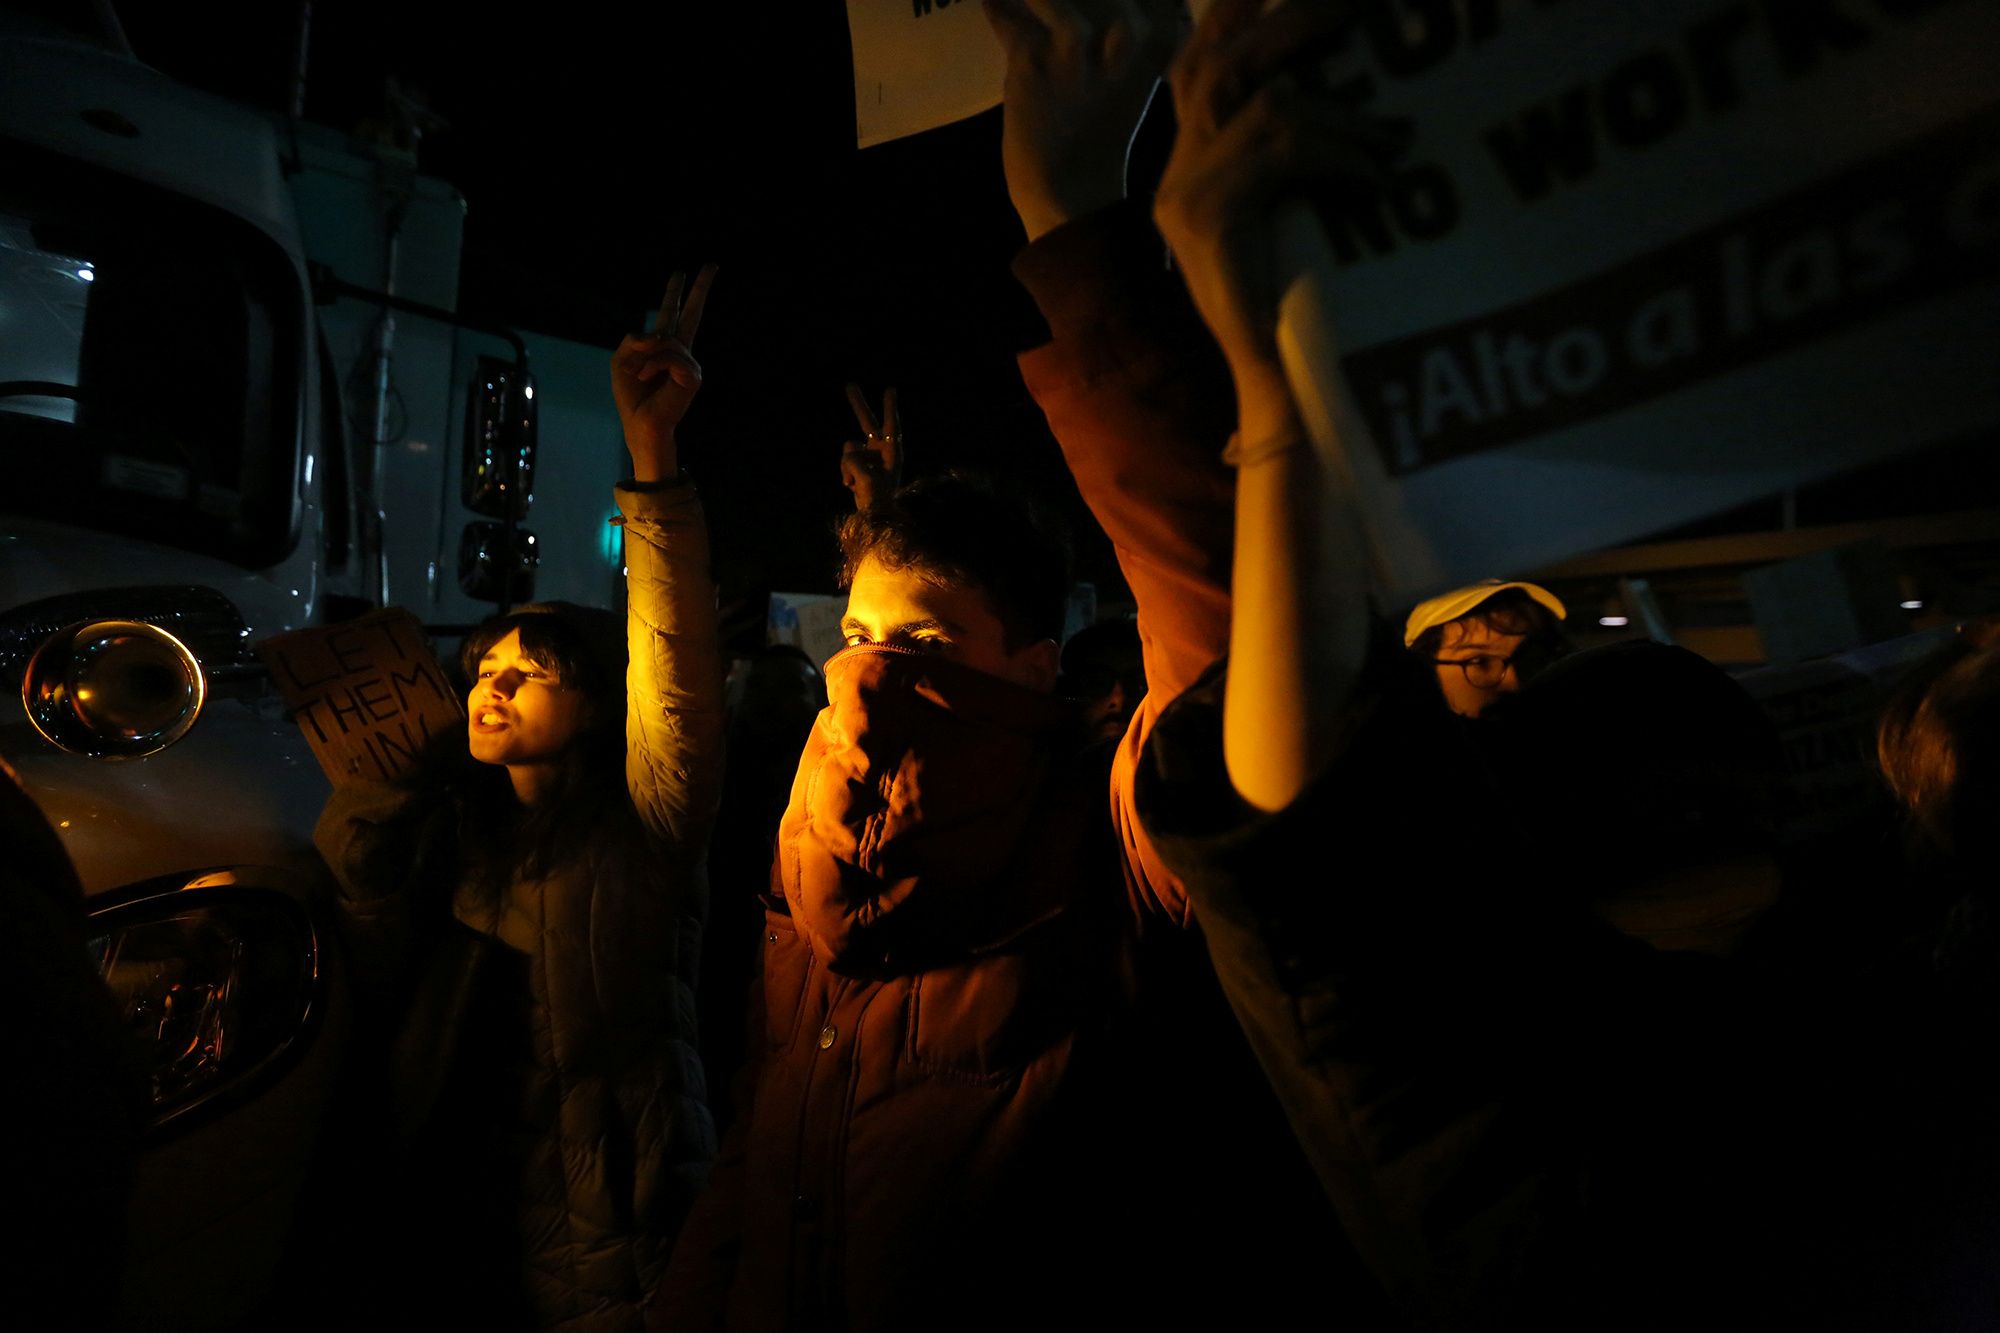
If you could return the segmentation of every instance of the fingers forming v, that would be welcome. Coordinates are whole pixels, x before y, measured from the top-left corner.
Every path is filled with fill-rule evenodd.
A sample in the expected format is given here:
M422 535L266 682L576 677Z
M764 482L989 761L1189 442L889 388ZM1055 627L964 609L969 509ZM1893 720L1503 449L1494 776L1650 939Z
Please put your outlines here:
M670 337L674 335L680 307L681 296L685 282L685 273L677 270L671 274L652 331L658 337Z
M686 380L698 380L701 373L699 364L678 341L668 338L660 338L651 341L642 351L639 359L632 365L632 372L637 380L643 383L678 370L682 373L674 378Z
M883 411L881 434L889 439L900 440L900 423L897 390L893 385L884 390Z
M866 435L871 438L883 433L864 393L857 384L849 383L846 387L847 399L858 423Z
M704 264L697 274L680 313L674 335L683 346L691 351L703 314L709 290L719 270L719 266L712 262Z
M674 339L685 349L690 350L700 323L710 287L718 271L716 263L706 263L697 273L690 288L684 271L676 271L670 276L652 332L654 338ZM685 288L686 292L685 304L681 298Z

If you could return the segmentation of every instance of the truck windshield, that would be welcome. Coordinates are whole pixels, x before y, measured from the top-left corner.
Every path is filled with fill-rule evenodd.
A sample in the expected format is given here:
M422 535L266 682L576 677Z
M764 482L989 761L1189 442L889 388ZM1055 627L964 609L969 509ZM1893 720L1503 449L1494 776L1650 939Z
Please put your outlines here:
M259 567L281 560L296 541L301 302L293 269L283 250L263 232L221 210L24 146L0 141L0 496L0 509L107 530Z

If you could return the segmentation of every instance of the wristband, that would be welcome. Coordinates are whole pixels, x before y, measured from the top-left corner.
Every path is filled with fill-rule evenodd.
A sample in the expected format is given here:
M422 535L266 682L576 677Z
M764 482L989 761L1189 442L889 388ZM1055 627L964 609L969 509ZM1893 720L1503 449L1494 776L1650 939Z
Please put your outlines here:
M1251 444L1246 444L1239 433L1232 435L1221 456L1221 461L1228 466L1240 468L1265 461L1291 449L1303 446L1307 442L1303 432L1295 427L1289 427L1276 434Z
M656 493L689 484L693 480L685 468L677 468L673 476L653 481L642 482L629 478L617 483L618 488L641 494ZM609 526L624 526L627 522L626 515L619 513L606 518Z

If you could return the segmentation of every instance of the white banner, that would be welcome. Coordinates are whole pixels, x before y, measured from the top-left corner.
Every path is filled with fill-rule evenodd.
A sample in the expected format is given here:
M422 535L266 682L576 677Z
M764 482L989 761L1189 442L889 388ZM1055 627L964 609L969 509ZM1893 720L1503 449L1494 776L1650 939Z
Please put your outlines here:
M846 0L853 55L858 145L863 148L954 122L1000 105L1006 58L977 0Z
M2000 7L1989 0L1658 0L1642 6L1515 0L1376 0L1328 66L1332 82L1371 111L1414 118L1416 142L1380 198L1318 209L1323 226L1299 228L1306 275L1288 295L1280 344L1317 435L1346 429L1350 447L1391 589L1408 600L1475 577L1503 574L1651 533L1858 464L2000 426Z

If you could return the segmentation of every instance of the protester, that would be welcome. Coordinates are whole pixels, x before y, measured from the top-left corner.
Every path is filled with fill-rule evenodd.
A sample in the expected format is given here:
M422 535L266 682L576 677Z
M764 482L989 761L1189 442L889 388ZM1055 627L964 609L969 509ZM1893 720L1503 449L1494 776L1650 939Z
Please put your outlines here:
M842 524L848 647L826 665L830 702L807 746L780 831L742 1110L677 1252L652 1325L658 1329L902 1328L939 1320L983 1329L1052 1315L1107 1319L1130 1309L1129 1257L1146 1248L1157 1266L1176 1239L1152 1234L1132 1190L1138 1131L1226 1162L1232 1145L1204 1143L1199 1113L1156 1101L1137 1109L1123 1094L1136 1050L1124 1037L1132 935L1146 917L1186 922L1186 900L1135 826L1129 790L1139 751L1160 707L1223 647L1229 484L1215 457L1227 433L1228 387L1142 213L1122 208L1124 150L1165 57L1163 45L1135 11L1090 49L1056 40L1023 5L992 6L1010 53L1004 149L1009 187L1032 241L1015 269L1043 310L1053 337L1020 363L1088 500L1114 540L1137 602L1148 695L1112 751L1085 744L1078 709L1054 694L1068 578L1062 545L1024 501L952 474L914 483L859 509ZM1109 105L1117 142L1083 174L1050 169L1078 120ZM1200 1095L1199 1051L1181 1050L1174 1074Z
M1905 813L1912 871L1905 889L1936 905L1928 927L1903 942L1870 980L1899 999L1890 1022L1872 1015L1898 1121L1901 1132L1885 1165L1898 1189L1884 1210L1900 1219L1893 1233L1907 1280L1898 1291L1922 1296L1919 1317L1897 1313L1913 1327L1970 1328L2000 1321L2000 1117L2000 923L1995 920L2000 861L2000 619L1964 625L1955 639L1914 670L1885 707L1877 735L1882 774Z
M1135 621L1129 618L1104 621L1084 627L1062 644L1060 691L1083 705L1091 732L1102 739L1116 739L1124 734L1145 690L1142 646Z
M1746 918L1735 916L1709 940L1633 938L1604 909L1681 872L1769 857L1772 738L1736 687L1690 654L1648 643L1572 657L1470 723L1437 706L1437 670L1401 649L1373 611L1363 525L1340 450L1371 447L1348 439L1324 456L1301 422L1277 349L1278 303L1291 274L1280 239L1288 209L1306 198L1379 189L1404 135L1292 76L1301 54L1340 36L1339 7L1217 0L1177 61L1172 79L1179 130L1156 204L1159 221L1231 369L1238 404L1236 544L1230 657L1162 716L1138 785L1148 830L1195 900L1221 980L1352 1240L1407 1318L1426 1329L1771 1327L1817 1304L1809 1273L1817 1223L1790 1188L1807 1174L1773 1166L1802 1137L1822 1149L1820 1107L1781 1096L1794 1061L1775 1011L1726 952Z
M701 383L691 347L714 270L703 270L681 303L682 276L673 278L654 333L627 338L613 357L612 380L634 474L616 493L626 536L628 617L564 604L533 605L487 623L466 640L468 744L404 785L341 785L327 805L316 835L339 884L369 1030L362 1050L394 1044L386 1079L389 1134L372 1264L400 1326L631 1330L714 1150L695 1044L692 986L706 891L700 868L721 776L722 695L715 603L700 502L678 467L677 428Z
M1404 631L1404 645L1436 670L1439 687L1447 706L1462 716L1475 717L1500 695L1516 691L1549 662L1567 653L1570 647L1559 627L1567 612L1558 597L1533 583L1489 579L1433 597L1411 610Z

